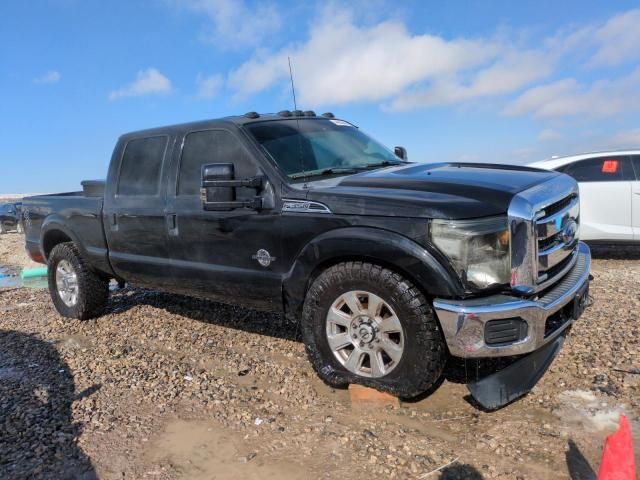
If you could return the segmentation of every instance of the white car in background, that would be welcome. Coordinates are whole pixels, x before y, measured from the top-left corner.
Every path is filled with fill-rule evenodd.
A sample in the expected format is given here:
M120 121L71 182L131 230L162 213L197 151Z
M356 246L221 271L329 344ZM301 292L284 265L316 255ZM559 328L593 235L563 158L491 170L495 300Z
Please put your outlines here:
M528 166L557 171L570 175L579 182L581 210L580 217L580 239L593 242L614 243L640 242L640 150L628 150L591 153L561 157L554 157L550 159L533 163Z

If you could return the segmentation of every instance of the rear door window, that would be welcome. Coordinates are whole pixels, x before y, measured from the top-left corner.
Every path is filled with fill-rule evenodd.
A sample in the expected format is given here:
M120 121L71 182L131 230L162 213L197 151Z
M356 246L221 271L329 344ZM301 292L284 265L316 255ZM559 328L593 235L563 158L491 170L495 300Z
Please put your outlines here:
M162 165L168 141L168 136L156 136L131 140L126 144L120 168L117 191L118 195L127 196L154 196L159 194Z
M625 181L634 180L634 175L632 165L629 157L625 156L613 156L609 157L601 157L582 160L559 168L558 170L571 176L578 182L596 182Z

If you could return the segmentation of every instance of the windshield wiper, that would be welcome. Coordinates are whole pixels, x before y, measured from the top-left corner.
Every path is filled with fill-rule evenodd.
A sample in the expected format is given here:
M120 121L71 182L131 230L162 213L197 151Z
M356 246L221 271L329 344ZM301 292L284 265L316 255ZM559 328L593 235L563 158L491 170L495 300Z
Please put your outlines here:
M399 165L405 162L386 160L381 162L356 166L344 167L332 167L320 170L302 172L290 175L289 178L294 179L305 178L317 176L323 176L337 174L348 174L357 173L361 171L393 165Z
M357 168L363 170L373 168L378 168L393 165L398 165L404 163L400 161L396 161L386 160L381 162L369 164L367 164L359 167Z
M295 179L309 177L318 176L322 176L336 174L340 174L347 173L345 174L353 173L357 173L358 169L351 167L332 167L317 171L301 172L296 174L290 175L290 178Z

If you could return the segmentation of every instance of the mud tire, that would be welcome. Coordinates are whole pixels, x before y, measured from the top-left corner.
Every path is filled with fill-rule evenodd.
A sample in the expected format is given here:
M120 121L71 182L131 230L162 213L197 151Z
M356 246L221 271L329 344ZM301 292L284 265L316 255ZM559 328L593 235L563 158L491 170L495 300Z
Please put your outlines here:
M360 384L390 393L401 398L413 398L431 389L441 377L447 358L447 348L439 324L429 303L421 291L409 281L393 271L371 263L363 262L343 262L330 267L317 277L307 292L303 308L301 328L307 354L314 369L325 383L334 387L344 387L351 383ZM350 372L335 358L326 338L326 315L331 305L341 294L351 290L366 290L379 296L391 305L399 318L404 330L405 346L402 358L396 367L385 376L377 378L364 377Z
M48 265L48 279L49 291L54 305L59 314L64 317L84 320L97 317L102 315L108 301L108 280L100 276L85 263L77 247L71 242L59 244L53 248L49 256ZM76 274L79 289L77 302L71 307L64 303L58 293L56 282L56 272L57 264L63 259L67 260L72 266Z

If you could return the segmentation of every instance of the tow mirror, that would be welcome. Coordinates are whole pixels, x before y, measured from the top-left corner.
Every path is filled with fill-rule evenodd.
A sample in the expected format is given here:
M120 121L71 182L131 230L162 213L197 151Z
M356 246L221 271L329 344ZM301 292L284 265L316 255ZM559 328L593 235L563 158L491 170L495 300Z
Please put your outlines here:
M407 161L408 159L407 151L404 147L400 146L395 146L394 151L395 155L404 161Z
M245 208L260 209L262 206L262 198L257 196L251 199L236 200L236 189L240 187L245 187L254 188L258 191L262 190L264 182L264 177L258 176L245 179L235 179L234 166L232 163L216 163L212 164L203 165L202 170L201 198L204 210L228 210L238 208Z

